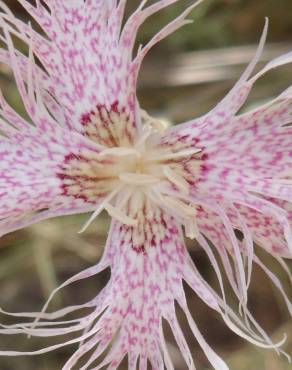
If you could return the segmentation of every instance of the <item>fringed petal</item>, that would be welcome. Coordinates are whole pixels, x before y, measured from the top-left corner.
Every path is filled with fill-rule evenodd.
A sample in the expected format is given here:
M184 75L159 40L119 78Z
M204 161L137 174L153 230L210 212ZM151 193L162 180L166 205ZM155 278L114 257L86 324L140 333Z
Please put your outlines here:
M82 213L96 209L96 204L89 203L84 199L72 196L65 191L62 175L62 167L67 157L74 153L78 154L81 150L87 150L92 147L86 143L83 138L75 134L71 134L58 127L53 128L49 126L50 132L31 127L27 129L25 133L21 131L15 131L7 140L1 140L0 160L0 181L1 185L0 200L0 235L29 225L43 219L60 215ZM47 127L46 122L41 122L40 126Z
M57 123L47 109L51 109L55 115L60 114L54 102L46 97L45 92L41 92L41 87L43 72L36 66L33 55L32 45L29 45L29 55L27 59L19 53L15 51L10 33L6 25L2 23L4 35L8 46L8 51L2 52L2 61L6 62L10 61L18 88L27 113L32 122L29 122L19 115L7 102L0 93L0 124L2 136L0 140L1 144L0 156L1 160L0 171L1 190L0 195L0 235L10 232L47 218L67 214L73 214L87 212L96 208L97 198L95 204L89 203L84 198L69 194L65 185L66 181L62 173L66 158L78 156L80 152L88 151L92 153L98 153L100 149L97 145L75 132L62 128L62 121Z
M226 121L236 114L245 102L252 87L252 84L248 82L248 81L262 53L267 36L268 26L268 19L266 19L264 28L259 45L252 60L240 78L231 90L222 101L221 101L209 112L205 115L199 118L182 124L169 130L170 137L180 137L183 139L192 139L194 133L196 134L198 128L204 132L212 136L213 138L213 130L219 125L225 126Z
M238 208L241 215L245 218L247 225L251 232L254 240L258 244L268 251L273 255L276 255L286 257L291 257L291 252L289 249L285 235L283 226L276 217L270 214L265 214L245 206L240 206L239 204ZM292 227L292 224L289 226Z
M83 340L85 341L62 368L68 370L77 364L78 360L92 348L96 348L87 362L81 369L92 368L101 355L105 353L106 357L96 368L109 364L115 369L123 357L128 355L131 368L136 369L138 356L140 359L140 367L147 358L155 369L163 369L165 361L170 365L161 325L162 318L167 316L176 299L183 299L183 288L182 281L183 277L184 263L188 263L187 252L182 240L180 231L174 220L165 215L156 206L152 207L148 201L138 210L134 198L129 205L134 213L138 212L140 222L137 228L127 227L117 222L113 223L104 257L104 261L109 261L112 273L111 278L106 289L106 295L97 300L101 305L95 308L90 320L81 320L75 324L69 323L67 327L56 328L44 327L42 321L36 321L36 327L12 328L10 334L16 334L22 331L27 334L39 336L52 335L61 335L65 332L73 332L89 324L103 312L97 322L84 334L77 338L69 341L63 345ZM204 294L205 300L215 307L217 303L213 300L212 295ZM34 352L36 354L55 349L58 345ZM76 277L74 280L91 275L87 273ZM8 355L21 355L16 352L9 352ZM45 313L40 313L39 318L45 317ZM199 281L197 287L200 292L200 285ZM8 329L1 329L7 333ZM111 350L107 351L111 343ZM148 227L144 230L145 223ZM107 267L104 262L102 267ZM146 249L142 252L142 246Z
M262 247L267 250L278 259L281 255L288 256L287 245L283 230L276 220L271 217L263 215L255 210L241 206L237 206L238 214L230 209L228 214L235 230L239 230L243 232L243 239L238 242L238 247L243 255L249 258L252 263L254 262L259 265L279 290L283 296L290 313L291 311L291 305L287 296L279 280L268 267L264 265L254 253L249 254L246 241L246 232L239 219L239 214L245 221L246 225L253 240ZM208 240L212 242L220 257L229 281L236 295L241 299L240 291L234 275L233 265L230 261L235 258L230 238L224 228L221 218L213 212L202 209L198 213L198 227ZM206 250L208 246L198 239L202 247ZM247 272L248 279L250 282L250 273ZM212 263L212 258L209 257Z
M50 315L45 313L48 303L41 313L23 315L36 318L35 324L4 326L0 332L12 335L22 333L40 337L55 336L86 330L72 340L35 351L23 353L14 351L1 351L0 355L15 356L25 354L34 355L44 353L74 343L80 343L79 347L63 367L62 370L71 370L87 353L92 353L80 369L85 370L89 368L99 369L106 365L115 370L124 357L128 357L129 369L137 369L139 358L139 369L144 369L148 360L154 369L174 369L165 341L162 325L163 318L168 322L172 330L178 346L189 369L196 369L192 357L176 316L175 301L179 303L185 314L194 335L215 370L228 370L227 366L205 341L188 309L183 287L183 281L187 282L200 298L209 306L219 313L230 328L242 336L264 347L277 348L255 322L257 332L251 329L249 325L242 323L227 305L226 301L218 296L201 276L188 254L182 238L182 234L177 222L145 197L140 198L136 196L128 200L127 207L131 216L138 219L138 226L127 226L115 221L113 222L104 256L98 265L70 279L51 295L49 302L56 292L70 283L92 276L108 266L111 268L111 277L105 289L93 300L84 305L76 306L76 310L82 307L92 307L93 311L83 318L67 322L61 321L56 323L43 321L44 318L48 319L57 318L74 310L74 306ZM250 322L254 320L247 310Z
M17 129L13 129L7 123L3 124L2 130L7 137L0 139L1 146L0 155L0 181L1 185L0 200L0 235L29 225L43 219L60 215L88 212L96 207L88 203L81 199L70 197L64 193L63 182L59 175L66 156L77 153L81 150L92 148L92 144L88 144L83 137L73 133L69 133L57 126L51 126L49 122L44 119L38 122L39 127L34 127L25 121L7 105L2 105L5 115Z
M66 124L72 129L88 134L88 129L102 130L107 131L108 124L118 124L116 117L120 114L125 116L122 123L127 132L121 139L121 145L126 145L127 140L132 142L135 134L136 97L130 79L129 62L124 60L118 45L118 34L113 38L113 25L121 22L123 14L121 5L111 10L109 2L86 2L86 4L82 1L50 3L51 13L38 2L34 7L26 1L19 1L43 28L51 41L45 39L15 17L4 8L1 22L10 22L6 24L7 32L15 34L26 42L31 44L34 52L42 63L49 75L49 80L42 88L47 89L54 97L62 107L64 111ZM113 146L105 137L101 143ZM123 133L118 126L118 135ZM104 110L99 117L95 114ZM4 42L8 43L6 34ZM113 21L108 23L109 18ZM15 28L10 27L11 23Z
M241 250L240 241L236 239L235 228L230 221L226 221L229 216L225 211L225 222L216 208L211 210L210 209L201 207L198 212L198 225L199 229L207 239L213 243L219 254L227 276L234 292L242 304L246 305L247 301L247 289L250 278L249 274L246 274L243 256L241 254ZM214 266L216 259L212 257L208 251L206 242L201 238L197 238L200 244L209 256L213 266Z
M239 80L223 100L213 109L205 115L199 118L182 124L172 128L165 134L164 142L183 141L191 141L199 137L204 143L213 145L216 143L221 143L221 138L224 142L230 139L223 134L227 131L230 136L233 125L228 122L233 119L245 102L255 82L264 74L273 69L292 62L292 53L288 53L275 59L253 77L251 75L259 59L263 49L267 34L268 22L266 19L264 30L258 47L254 57ZM279 108L274 110L274 114L284 121L278 121L278 127L285 125L287 118L291 112L290 108L289 99L291 99L291 88L289 88L275 100L263 106L263 110L257 109L258 113L264 113L264 109L271 107L273 109L275 104ZM238 119L240 124L236 126L245 129L241 121L245 118L251 118L249 112L245 115L241 115ZM286 101L286 107L278 106L285 101ZM252 113L257 114L254 110ZM275 123L276 117L273 118Z
M64 113L64 109L60 105L53 97L54 91L49 82L49 76L42 71L38 66L34 66L34 74L37 76L36 79L39 83L41 98L45 105L58 123L66 127L66 118ZM10 108L0 92L0 105L2 109L0 112L1 115L6 117L8 120L19 128L20 121L24 122L24 120L20 118L20 116ZM28 79L29 61L27 57L23 54L15 50L15 55L18 61L17 63L22 80L27 81ZM0 52L0 62L5 64L9 66L11 65L11 54L7 50L1 49ZM22 123L21 127L27 125Z
M291 312L289 300L279 280L254 253L255 241L275 256L287 271L281 256L290 257L292 249L291 162L291 87L272 101L249 112L237 115L256 80L268 71L292 61L291 52L275 59L253 77L250 77L262 51L267 33L267 22L258 48L253 59L232 91L207 115L160 134L152 125L152 120L141 115L136 96L137 77L143 58L153 45L187 22L187 14L202 1L194 4L164 28L133 56L133 48L138 29L147 18L178 0L162 0L146 7L147 0L143 1L123 25L126 0L71 0L36 1L35 5L19 0L20 4L32 15L45 32L48 39L40 35L28 25L15 18L4 3L0 0L0 21L3 31L0 37L7 49L0 52L0 61L11 65L18 89L31 122L27 121L13 110L0 94L0 183L0 235L52 216L94 211L82 231L105 209L114 218L104 256L99 264L74 276L54 291L40 313L9 314L14 317L35 318L34 322L0 326L0 333L11 335L24 333L30 336L47 337L74 334L75 338L33 352L1 351L0 355L12 356L41 354L72 344L80 346L64 365L62 370L71 370L88 356L80 369L116 369L126 356L129 370L146 370L148 361L155 370L175 370L164 337L162 321L166 319L189 369L195 369L194 361L177 319L175 302L182 308L193 334L215 370L228 370L227 366L205 341L190 313L183 288L183 282L187 283L205 304L220 314L226 325L238 335L263 348L274 348L280 355L282 342L274 344L255 320L247 308L247 292L251 279L253 261L261 267L279 290ZM48 305L56 293L67 285L97 274L108 267L112 270L110 280L98 296L83 305L73 306L51 313L46 313ZM218 279L221 297L208 285L187 253L181 230L183 224L188 237L195 237L206 253ZM231 286L238 298L243 316L243 321L229 308L218 262L209 241L217 248ZM15 49L12 34L28 44L29 50L27 58ZM64 321L63 316L84 308L91 310L85 317ZM36 65L35 56L39 58L46 72ZM149 124L142 133L142 118Z
M226 213L226 221L231 217L231 224L245 233L245 242L249 249L250 261L252 260L252 239L275 255L291 257L291 223L286 207L291 207L292 191L292 158L291 154L292 140L292 133L290 125L292 116L291 86L275 99L244 114L235 115L241 107L254 83L264 74L270 70L288 63L292 62L292 54L288 53L272 61L253 77L250 77L264 45L267 29L266 24L261 41L254 58L234 88L218 106L200 120L181 125L166 132L160 141L160 145L171 147L179 145L195 149L201 149L201 169L193 179L191 194L194 203L207 200L207 204L213 204L213 211L215 206L222 205L220 219L224 219Z
M143 59L145 55L153 45L186 23L185 17L200 1L188 8L185 12L156 35L145 47L140 49L137 56L133 57L133 48L138 30L142 23L153 14L176 2L178 0L163 0L144 8L146 1L141 3L137 9L129 18L122 30L122 23L126 0L106 2L78 1L70 2L56 1L46 4L50 11L39 2L34 6L24 0L18 0L21 4L37 21L50 39L49 41L14 16L1 1L0 6L3 10L2 17L3 27L7 29L7 33L3 40L7 45L9 41L8 33L12 33L31 45L34 53L42 63L49 76L40 88L48 90L62 107L66 125L73 129L83 133L99 143L108 146L128 146L132 144L141 128L141 121L136 94L137 77Z

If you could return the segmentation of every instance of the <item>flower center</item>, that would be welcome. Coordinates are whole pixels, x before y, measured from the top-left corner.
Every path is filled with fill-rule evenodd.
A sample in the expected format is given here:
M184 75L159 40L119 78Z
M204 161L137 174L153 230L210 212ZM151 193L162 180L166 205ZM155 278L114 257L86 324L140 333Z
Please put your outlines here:
M104 208L113 217L124 224L131 226L137 225L137 220L134 213L129 208L129 201L135 193L135 199L142 199L139 203L141 208L147 199L173 215L184 225L188 236L196 237L196 228L195 221L196 209L184 200L190 191L194 178L198 178L202 164L202 152L200 148L196 149L184 143L177 143L169 145L161 144L159 138L159 126L157 122L149 120L149 125L145 125L143 134L133 147L111 147L102 151L84 150L76 154L71 154L66 157L58 177L62 179L63 191L66 195L82 199L97 206L96 210L81 230L83 232Z

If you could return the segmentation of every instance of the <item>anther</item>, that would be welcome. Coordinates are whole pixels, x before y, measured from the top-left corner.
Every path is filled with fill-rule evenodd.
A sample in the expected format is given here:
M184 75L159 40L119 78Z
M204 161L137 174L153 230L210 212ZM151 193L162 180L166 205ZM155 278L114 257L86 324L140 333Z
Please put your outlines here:
M141 156L141 153L137 150L132 148L120 147L116 147L114 148L110 148L106 149L99 153L99 157L100 155L101 157L110 155L115 156L134 156L138 158L142 157Z
M199 231L197 223L195 217L191 218L188 218L185 223L184 225L185 227L185 234L188 238L193 239L194 239L199 236Z
M150 129L154 130L159 133L163 133L169 126L169 123L165 120L161 119L157 119L150 116L146 111L142 110L141 111L141 115L143 119L145 122L145 126L150 128Z
M122 224L130 226L137 226L138 222L138 220L136 219L134 219L128 216L124 213L120 211L120 209L109 204L106 204L104 208L108 213L111 217L121 222Z
M157 155L154 159L157 161L163 161L172 160L181 159L185 157L190 157L201 152L203 150L201 149L188 149L186 150L181 151L177 152L174 152ZM152 158L151 159L152 161Z
M163 166L163 172L164 174L170 182L174 184L182 193L187 194L189 193L189 185L187 181L181 176L176 172L169 167L171 166Z

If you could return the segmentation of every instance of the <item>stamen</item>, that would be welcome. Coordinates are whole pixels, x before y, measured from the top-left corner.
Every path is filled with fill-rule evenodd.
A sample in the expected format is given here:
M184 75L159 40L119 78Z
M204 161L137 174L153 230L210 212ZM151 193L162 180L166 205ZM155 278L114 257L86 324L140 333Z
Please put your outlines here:
M203 150L201 149L187 149L189 150L178 151L180 152L162 154L158 155L153 158L151 158L151 160L162 161L172 160L179 159L186 157L189 157L199 153Z
M84 232L99 215L103 210L109 201L113 199L118 192L120 191L120 187L119 187L112 192L102 201L98 207L91 216L78 233L80 234Z
M119 208L113 206L108 203L108 204L105 205L104 208L108 213L110 216L116 219L125 225L132 226L137 226L138 222L138 220L132 218L121 212Z
M99 153L99 156L105 156L109 155L116 156L134 156L138 158L142 157L141 156L141 153L137 150L133 148L119 147L113 147L115 148L110 148L106 149Z
M195 217L197 213L197 209L192 206L187 204L174 196L169 196L161 194L160 192L155 189L151 189L151 191L147 192L149 197L159 205L168 209L172 211L174 215L177 215L183 220L189 219L191 217Z
M141 115L143 119L144 121L145 119L145 126L148 127L153 130L153 129L159 133L163 133L169 126L169 123L165 120L161 119L157 119L150 116L146 111L142 110L141 111Z
M140 137L135 145L135 148L139 148L143 147L144 149L146 141L153 132L150 127L145 126L143 127L144 131L144 132L141 137Z
M164 199L165 197L165 201L167 205L168 206L172 206L176 213L180 213L184 218L187 218L196 216L197 211L196 210L193 206L189 205L178 199L167 196L163 196Z
M87 222L84 225L78 232L80 234L86 231L87 229L91 224L99 215L103 210L104 208L104 203L102 203L91 216Z
M193 239L197 238L199 234L199 231L195 216L192 218L188 218L185 223L184 225L185 227L185 234L188 238Z
M169 181L176 185L178 189L182 191L183 193L188 194L189 192L189 185L187 181L180 175L176 172L169 167L171 166L163 166L163 172Z

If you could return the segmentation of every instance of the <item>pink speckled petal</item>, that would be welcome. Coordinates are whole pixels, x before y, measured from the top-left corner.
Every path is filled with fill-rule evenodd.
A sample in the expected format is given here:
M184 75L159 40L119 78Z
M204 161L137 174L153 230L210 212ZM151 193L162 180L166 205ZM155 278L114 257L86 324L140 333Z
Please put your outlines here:
M291 87L277 98L266 104L244 114L239 115L231 119L229 124L221 128L220 138L214 138L212 144L207 139L204 145L208 147L207 151L214 164L211 175L231 184L247 185L251 191L260 192L273 192L273 196L277 197L277 188L279 191L278 196L281 197L280 183L283 187L282 190L287 188L290 182L282 180L291 178L291 155L292 134L291 127L285 126L291 121L292 115L291 100L292 98ZM288 198L290 193L285 193Z
M190 20L186 19L190 12L196 7L201 4L205 0L199 0L190 6L176 18L157 33L145 46L141 46L134 61L135 68L136 68L138 74L142 62L146 55L152 48L155 45L178 29L191 22ZM140 17L136 17L135 13L131 18L130 18L123 31L121 38L121 42L128 46L132 46L130 50L133 49L134 41L133 34L135 35L137 31L133 33L133 29L137 30L142 23L149 17L153 14L166 7L173 3L177 2L179 0L165 0L163 1L159 1L141 12Z
M279 255L284 255L290 257L287 253L287 245L284 239L283 232L280 226L277 231L275 228L277 224L274 220L270 232L270 228L263 226L263 221L261 218L264 216L260 214L257 215L258 219L261 223L259 227L251 226L251 224L254 219L248 214L248 218L246 219L250 232L256 243L270 252L281 264L284 269L288 268L286 267ZM213 243L217 243L216 247L220 246L219 253L226 269L226 258L228 261L227 265L228 267L226 271L232 286L236 294L238 295L237 290L230 279L232 271L229 266L229 259L226 253L221 253L228 244L228 243L224 238L224 234L221 232L222 226L219 221L212 227L207 226L208 222L204 218L201 222L203 232ZM289 298L279 278L260 260L258 256L253 253L251 261L259 266L266 274L282 296L290 314L292 314L292 306ZM244 240L240 245L244 254L248 256L248 252L244 244ZM235 225L239 230L241 226ZM254 213L249 210L248 213ZM270 235L265 235L264 232L265 232ZM245 216L241 210L243 217ZM244 306L243 310L247 310ZM289 269L288 271L287 270L289 276Z
M246 100L253 85L248 81L262 53L267 36L268 26L268 20L266 19L265 25L259 45L252 60L240 78L231 90L222 101L221 101L208 113L197 119L189 121L171 129L169 131L170 136L173 136L191 139L194 135L198 137L197 131L202 132L200 131L206 132L206 135L210 134L212 137L217 135L213 135L213 131L220 124L225 126L228 119L238 112Z
M231 133L233 125L229 124L229 120L237 119L236 114L245 102L255 82L264 74L273 69L292 62L292 53L288 53L273 60L264 68L253 77L250 77L255 66L258 61L263 49L267 33L267 29L268 23L266 22L262 37L257 50L253 59L243 74L234 87L220 103L213 109L205 115L199 118L182 124L172 128L165 134L164 142L170 141L171 142L180 140L185 141L191 141L195 139L200 138L203 142L213 144L223 141L230 139L223 134L226 132ZM277 115L280 120L282 116L286 117L291 111L288 101L291 99L291 87L277 98L263 107L263 109L270 108L275 108L273 113L275 120ZM284 102L289 106L285 109L277 103ZM249 113L245 116L239 116L241 120L245 118L250 118ZM282 122L278 120L278 127L285 124L285 121ZM257 109L259 115L261 112L261 108ZM244 124L241 129L245 129ZM254 110L253 114L256 114Z
M292 317L292 306L291 301L289 297L285 291L282 284L280 280L276 275L276 274L271 271L256 255L254 258L254 262L262 269L271 280L275 286L281 294L285 302L289 312Z
M4 235L11 232L27 227L44 220L51 218L63 216L68 215L73 215L85 213L92 212L97 208L93 205L83 204L86 202L80 201L69 200L64 197L63 201L59 201L61 202L55 206L52 206L52 204L47 205L47 209L43 210L34 208L30 211L25 212L19 208L19 215L15 216L11 216L0 220L0 236ZM48 201L48 197L44 202Z
M50 217L67 214L73 214L87 212L95 209L96 205L88 203L82 199L77 199L64 194L63 185L59 175L64 158L72 153L78 153L79 150L92 149L92 144L88 144L84 137L78 134L68 132L57 126L53 127L43 119L39 124L39 128L32 127L28 123L25 131L15 130L9 133L9 137L0 139L0 181L1 185L0 198L0 235L4 234Z
M286 256L290 256L285 238L283 229L277 220L271 216L263 214L252 209L242 206L237 206L240 215L244 220L254 241L277 258L282 255ZM232 245L229 236L225 230L221 219L214 212L201 208L198 214L198 225L201 231L208 240L212 242L219 254L229 281L236 295L240 298L240 293L234 277L232 264L229 259L233 257ZM277 278L259 259L255 254L252 254L252 261L259 265L274 283L284 297L289 311L291 310L291 306L281 284ZM241 230L245 239L246 233L242 227L237 214L230 209L228 214L233 225L234 229ZM246 241L244 238L238 245L242 253L248 256L248 251L246 247ZM200 245L206 250L206 247L199 237Z
M56 100L52 96L53 91L49 82L49 76L43 72L39 67L35 67L34 71L40 84L42 99L50 112L59 124L66 126L66 118L64 112L64 110ZM19 128L20 121L24 122L24 120L15 112L11 110L7 103L2 96L0 91L0 104L2 108L2 112L4 116L8 118L10 122L17 126ZM26 82L28 78L29 62L28 57L17 51L15 53L18 63L17 63L21 77ZM5 64L9 66L11 65L11 57L10 53L6 50L0 48L0 62Z
M44 86L55 98L63 108L66 119L66 124L71 128L86 133L86 121L84 117L89 115L98 108L103 108L110 113L113 106L121 114L125 112L127 120L129 135L134 135L132 126L136 125L135 117L137 104L135 94L135 87L131 82L130 61L123 56L123 51L118 47L119 33L116 29L121 22L123 15L123 7L110 2L82 2L50 2L51 14L40 2L33 6L26 1L20 0L20 2L42 27L50 39L50 42L36 33L6 10L2 17L4 21L3 26L8 32L16 34L26 42L32 45L33 51L41 61L49 76ZM100 125L106 131L105 117L95 118L96 131ZM8 43L7 34L4 41ZM10 24L14 24L15 28L11 28Z
M67 129L62 128L62 121L56 122L49 113L43 99L45 95L41 93L38 78L42 76L34 61L31 45L28 59L23 66L22 62L24 57L15 51L11 37L6 26L2 26L9 51L1 53L6 64L9 58L15 77L16 83L28 115L33 123L28 122L12 109L0 93L0 113L4 119L0 119L0 124L2 135L0 139L0 180L1 184L0 199L0 235L29 225L43 219L64 214L73 214L85 212L94 209L94 205L87 203L84 199L68 196L64 191L62 179L59 175L66 156L73 154L77 155L82 150L100 151L98 145L91 142L83 136ZM57 108L53 107L54 113L57 114Z
M267 22L258 48L253 59L231 92L209 114L164 132L161 141L155 133L137 143L136 139L142 128L140 110L136 95L137 76L146 53L159 41L187 22L186 15L202 1L194 4L159 32L133 56L133 49L139 27L153 14L178 0L160 0L146 7L147 0L141 2L128 20L123 18L127 0L71 0L36 1L33 6L27 0L18 0L43 29L48 39L14 16L1 0L0 24L3 30L0 36L7 48L0 53L0 61L10 65L14 73L16 84L31 122L18 115L0 94L0 184L0 235L50 217L95 210L89 222L99 213L101 204L114 217L103 257L99 264L76 275L54 290L40 313L10 314L35 319L33 323L0 325L0 334L25 334L42 338L74 334L75 338L31 352L0 351L0 355L12 356L41 354L72 344L80 345L62 368L70 370L77 366L82 370L107 368L115 370L126 356L129 370L146 370L148 361L154 370L175 370L168 351L162 325L163 319L168 322L178 346L189 369L195 368L191 353L177 319L176 304L183 310L192 333L215 370L228 370L227 366L206 342L190 313L183 286L184 282L211 308L219 314L230 329L240 336L261 347L277 349L284 341L274 344L256 322L247 308L247 290L251 280L253 261L261 267L280 291L291 312L291 305L278 279L255 255L254 242L258 243L281 261L281 256L292 257L292 198L291 147L292 87L270 102L244 114L238 114L256 80L270 70L292 61L292 53L276 58L253 77L251 75L262 51L267 33ZM107 268L111 269L110 280L104 289L91 301L51 313L45 313L56 292L70 284L97 274ZM163 166L164 179L148 189L145 184L131 187L140 174L131 173L145 166L156 183L156 167L136 159L140 153L129 148L142 142L150 153L148 144L174 158L169 161L174 169ZM204 279L191 259L184 244L181 225L186 213L188 220L184 223L187 235L197 234L197 240L206 253L218 279L222 297L217 294ZM243 323L227 305L222 274L209 240L217 248L231 286L239 300L243 314ZM74 320L53 321L83 308L89 308L92 312ZM27 58L15 49L12 34L28 44L29 52ZM128 163L115 157L130 151L134 155ZM116 147L103 153L116 153L107 158L97 155L106 147ZM35 55L43 65L45 72L35 64ZM172 200L182 211L167 206ZM131 186L116 185L128 181ZM239 238L236 229L241 231L243 238ZM85 355L87 362L79 366ZM127 176L128 166L132 176Z
M231 285L235 293L243 304L247 304L247 290L249 283L251 270L247 271L245 269L243 257L241 253L241 244L239 240L237 240L231 216L234 216L234 212L230 208L226 210L223 205L214 204L206 209L200 208L198 216L198 225L203 234L206 226L217 238L215 246L217 247ZM235 274L233 275L228 256L224 250L225 250L232 256L233 260ZM250 251L250 245L247 243L247 250ZM209 239L213 242L215 240ZM205 215L207 211L207 217Z
M124 357L128 356L130 369L135 369L139 358L140 368L144 370L148 359L154 369L174 369L166 347L162 324L162 318L169 322L178 346L189 368L194 370L194 363L187 344L176 317L175 300L179 303L185 313L193 333L215 370L228 370L227 366L207 344L198 329L188 309L183 287L183 281L187 282L190 286L206 304L221 314L228 326L243 337L251 336L251 341L256 342L265 347L275 347L259 328L260 334L256 334L241 322L204 280L191 260L184 244L180 228L172 217L166 215L156 206L148 202L144 204L142 213L138 211L139 222L143 223L143 229L123 225L113 221L104 256L99 264L65 282L61 287L93 275L110 265L111 277L105 289L93 300L85 304L84 307L93 307L93 312L83 318L58 325L48 321L48 325L40 319L45 318L50 319L50 314L35 314L37 321L31 327L28 322L22 328L19 324L3 327L0 332L12 335L22 333L40 337L57 336L85 329L85 332L75 339L32 352L23 353L14 351L1 351L0 355L16 356L26 354L32 355L44 353L74 343L82 343L64 366L62 370L71 370L85 354L93 350L86 363L81 366L81 370L92 368L99 369L106 365L115 370ZM135 199L131 199L129 204L130 210L136 214L137 210ZM56 317L60 318L60 313L51 313L51 318ZM64 309L64 315L75 308ZM142 245L145 250L141 253ZM23 315L28 317L33 314Z
M291 258L292 254L288 247L287 241L285 237L283 226L279 222L273 215L269 214L264 214L252 209L245 206L240 206L239 204L238 208L240 213L246 220L246 222L253 236L254 241L262 247L271 253L271 254ZM292 223L290 221L290 227L292 227Z
M137 33L142 23L155 13L177 1L178 0L163 0L144 8L146 2L142 2L135 12L131 15L122 29L122 23L126 1L88 2L79 1L69 2L56 1L46 4L51 12L39 2L34 6L30 4L25 0L19 0L23 7L31 14L44 30L50 41L39 35L27 25L15 17L1 1L0 5L3 9L2 19L3 27L7 29L7 33L13 33L31 45L34 53L38 56L49 76L42 81L41 88L47 89L54 97L62 109L62 119L68 127L83 133L103 145L110 146L122 145L127 146L135 140L137 133L141 128L139 106L136 96L137 77L143 58L153 45L186 23L185 16L202 1L199 1L188 8L184 13L158 33L145 47L139 50L137 57L133 56L133 48ZM7 34L2 40L7 43Z
M234 275L233 268L232 264L230 260L230 254L232 254L232 246L230 240L222 222L218 216L213 212L205 210L207 209L200 208L198 215L198 226L200 230L207 239L212 242L219 254L225 269L226 274L233 289L239 297L239 292L238 288L236 284L236 279ZM199 240L200 244L204 247L203 243Z
M255 218L254 222L256 222L256 218L259 217L264 225L271 223L270 228L271 234L267 233L272 237L272 242L267 242L267 249L276 255L284 255L287 257L291 257L292 251L292 232L291 215L289 212L289 206L291 209L291 203L286 202L278 204L277 200L271 199L266 199L250 194L238 194L237 198L235 202L241 209L246 210L246 207L261 214ZM275 235L280 236L284 238L285 244L281 243L281 238L277 239L277 241L273 240ZM262 238L268 230L264 227L264 234L259 234Z
M161 213L159 209L152 208L151 218L145 220L153 229L151 234L144 234L144 243L148 246L146 254L136 252L141 248L142 241L138 231L115 222L112 227L105 253L106 260L110 261L112 273L107 287L107 291L103 298L96 300L101 303L94 311L94 317L98 317L103 309L103 313L98 321L88 332L77 339L63 344L85 341L68 361L63 369L69 370L74 366L80 357L96 345L96 348L87 363L82 369L87 369L103 353L118 331L120 333L106 359L101 362L97 368L101 367L106 364L118 363L127 353L133 365L139 356L144 357L149 360L154 368L162 369L167 353L163 354L166 348L162 340L161 323L162 318L168 316L168 312L174 315L174 299L184 300L182 281L184 277L184 264L190 264L180 231L173 219ZM89 322L84 320L66 329L62 328L44 328L38 324L35 329L26 327L24 332L37 336L58 335L75 330ZM193 279L196 285L197 293L212 307L217 308L217 302L194 274ZM34 354L41 353L58 348L58 345L34 352ZM24 329L12 327L10 334L15 334ZM21 353L9 352L8 355L20 355ZM3 329L7 333L7 329Z
M147 2L147 1L143 0L140 4L137 9L127 21L122 31L121 38L121 45L129 51L129 56L131 56L135 41L137 32L142 24L151 16L157 12L178 1L179 0L162 0L158 1L145 9L143 9Z
M229 95L211 112L211 116L215 114L214 119L203 124L190 126L190 122L166 132L162 140L163 145L173 146L179 143L196 148L202 148L202 169L194 179L191 195L194 203L202 201L212 206L215 213L220 214L215 210L219 204L223 205L220 217L226 220L226 226L228 218L233 226L245 232L245 242L249 251L250 271L253 252L252 239L275 255L291 257L292 253L292 232L288 209L291 205L292 193L292 133L290 125L292 114L291 106L292 96L291 86L277 97L269 102L243 114L235 115L245 99L232 98L232 94L240 89L242 83L250 89L257 79L270 70L292 61L292 54L288 53L272 61L251 79L250 74L256 62L263 45L266 33L266 27L256 56L239 82ZM221 257L225 259L225 269L230 270L228 259L221 250ZM215 113L218 107L225 108L225 114L219 114L220 120ZM216 240L215 246L220 246L225 237L220 235L221 241ZM214 217L210 215L210 222L214 221ZM226 247L229 248L229 243L225 239ZM232 234L230 227L229 240ZM278 205L277 201L283 202Z

